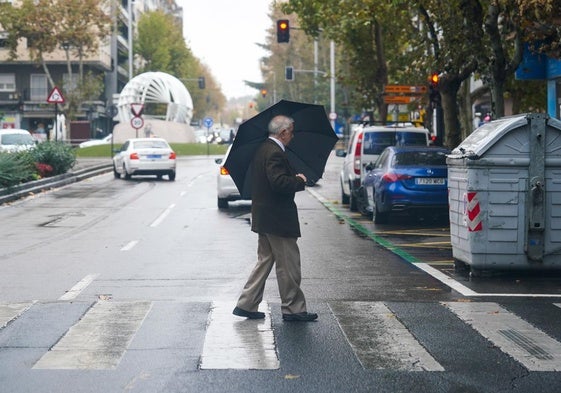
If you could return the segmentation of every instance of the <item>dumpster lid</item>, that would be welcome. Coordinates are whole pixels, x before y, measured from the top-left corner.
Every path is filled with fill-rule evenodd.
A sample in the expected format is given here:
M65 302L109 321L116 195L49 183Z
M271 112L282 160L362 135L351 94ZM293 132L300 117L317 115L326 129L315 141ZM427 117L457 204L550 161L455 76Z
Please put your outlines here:
M528 124L528 114L507 117L492 121L481 126L475 130L457 147L453 149L449 157L456 158L466 157L477 158L481 157L486 151L510 131L517 128Z

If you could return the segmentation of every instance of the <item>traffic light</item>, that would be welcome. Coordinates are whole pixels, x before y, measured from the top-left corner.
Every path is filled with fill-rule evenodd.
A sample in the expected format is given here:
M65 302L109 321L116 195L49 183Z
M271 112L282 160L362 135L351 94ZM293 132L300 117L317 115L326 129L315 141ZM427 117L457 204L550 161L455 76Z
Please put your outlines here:
M265 98L266 98L267 94L267 90L266 89L262 89L261 92L262 97Z
M291 66L286 66L285 71L285 77L286 81L293 81L294 79L293 71L293 67Z
M285 19L280 19L282 20L277 20L277 42L280 43L288 43L290 38L290 31L289 20Z
M437 72L433 72L429 78L431 86L434 89L438 89L439 81L439 75Z
M199 89L205 89L205 78L206 77L202 76L198 78L198 85Z

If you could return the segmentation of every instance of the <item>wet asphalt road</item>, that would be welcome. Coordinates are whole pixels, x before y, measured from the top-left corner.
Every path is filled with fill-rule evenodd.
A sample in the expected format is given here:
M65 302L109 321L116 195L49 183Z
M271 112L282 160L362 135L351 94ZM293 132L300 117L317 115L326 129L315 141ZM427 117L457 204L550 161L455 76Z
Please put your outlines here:
M425 263L477 293L536 291L537 285L524 282L517 288L512 277L474 281L453 272L445 225L436 224L379 228L339 204L338 160L331 158L324 178L317 186L298 195L302 237L303 286L311 310L321 314L318 323L303 324L282 323L275 278L272 274L265 293L269 326L236 319L219 319L218 309L232 307L254 262L256 237L249 229L249 203L235 202L226 212L216 209L215 186L217 168L211 158L182 159L176 182L149 179L115 180L110 173L0 207L0 230L0 383L4 392L188 392L371 392L439 392L556 391L561 382L559 360L561 336L559 298L465 295L416 266ZM257 370L265 339L270 333L279 368ZM217 351L233 363L222 369L200 367ZM476 323L495 316L502 332L485 331ZM473 303L484 308L467 316L457 307ZM235 361L248 358L256 363L246 369L235 369ZM557 288L555 278L537 277L552 290ZM513 349L531 354L528 364ZM239 337L249 337L249 341L234 347ZM534 327L553 341L533 332Z

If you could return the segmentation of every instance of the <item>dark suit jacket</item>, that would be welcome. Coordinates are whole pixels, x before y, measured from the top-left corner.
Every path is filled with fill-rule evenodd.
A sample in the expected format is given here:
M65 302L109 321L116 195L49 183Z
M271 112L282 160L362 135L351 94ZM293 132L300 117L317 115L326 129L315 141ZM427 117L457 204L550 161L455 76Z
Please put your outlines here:
M297 208L294 201L295 193L305 189L305 181L297 176L289 162L285 153L274 141L268 138L258 149L253 159L251 183L252 191L252 231L259 233L266 233L286 237L301 237Z

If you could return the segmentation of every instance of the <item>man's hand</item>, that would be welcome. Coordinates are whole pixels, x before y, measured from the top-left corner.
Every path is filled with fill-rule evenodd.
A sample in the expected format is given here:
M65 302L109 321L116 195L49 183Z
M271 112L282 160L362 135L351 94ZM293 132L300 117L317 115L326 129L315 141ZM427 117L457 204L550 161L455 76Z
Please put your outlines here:
M300 173L295 176L298 177L299 177L304 180L305 184L307 181L307 179L305 175Z

